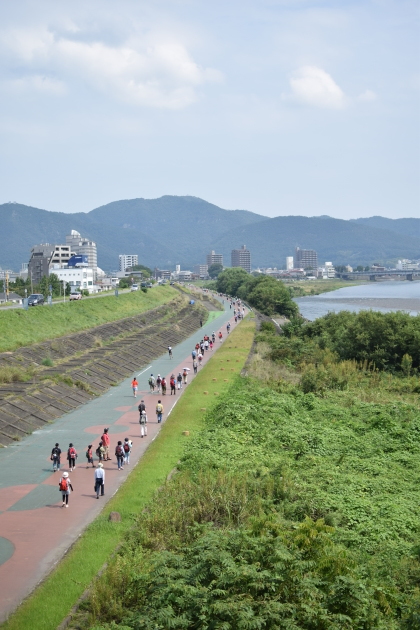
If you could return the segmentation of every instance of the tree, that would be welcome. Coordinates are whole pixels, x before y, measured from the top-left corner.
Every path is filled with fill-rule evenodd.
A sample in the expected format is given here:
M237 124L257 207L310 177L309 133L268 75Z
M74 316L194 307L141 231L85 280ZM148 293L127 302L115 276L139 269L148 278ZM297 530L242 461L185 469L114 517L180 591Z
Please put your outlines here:
M217 281L217 289L219 292L234 296L236 295L239 288L250 276L245 270L239 267L233 267L225 270L218 276Z
M122 289L124 288L128 288L129 286L129 285L126 279L120 279L118 286L118 287Z
M223 265L219 263L214 263L208 267L208 275L213 279L217 278L223 270Z
M357 273L358 272L362 272L364 271L364 267L362 265L358 265L356 268Z

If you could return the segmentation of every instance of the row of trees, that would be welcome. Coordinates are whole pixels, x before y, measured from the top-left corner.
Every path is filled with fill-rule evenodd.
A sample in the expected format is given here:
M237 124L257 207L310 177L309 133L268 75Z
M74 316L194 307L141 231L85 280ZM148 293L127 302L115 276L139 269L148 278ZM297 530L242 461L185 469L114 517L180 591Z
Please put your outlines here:
M9 291L13 292L22 297L24 297L33 293L39 293L45 296L50 295L50 285L51 287L51 292L53 297L58 297L63 294L63 282L59 279L57 275L52 273L48 276L44 276L38 284L32 284L30 278L26 279L18 278L13 282L9 282ZM65 282L65 295L68 296L71 292L71 285ZM0 287L0 291L4 292L4 281L1 281Z
M216 285L218 292L233 296L236 296L245 301L258 310L263 313L270 316L277 315L282 315L288 317L296 316L298 312L298 308L291 298L290 293L283 283L269 276L261 275L254 277L241 268L227 268L218 276Z

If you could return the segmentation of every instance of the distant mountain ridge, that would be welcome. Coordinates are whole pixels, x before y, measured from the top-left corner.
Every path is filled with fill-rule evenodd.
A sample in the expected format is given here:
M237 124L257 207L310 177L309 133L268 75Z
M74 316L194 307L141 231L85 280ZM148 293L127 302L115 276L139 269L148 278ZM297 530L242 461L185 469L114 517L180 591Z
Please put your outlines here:
M212 249L224 255L225 266L230 266L230 251L245 244L251 252L252 266L284 266L285 257L293 254L295 246L317 250L320 263L330 259L335 264L370 264L374 262L388 263L399 258L420 258L420 218L394 220L378 217L348 221L327 217L282 216L271 218L243 210L225 210L196 197L163 196L157 199L136 199L115 201L86 213L69 214L43 210L16 203L0 204L0 218L3 237L0 243L0 267L18 270L23 262L28 262L32 245L44 242L63 243L70 229L76 229L84 236L96 241L98 248L98 265L106 270L115 270L118 266L118 254L139 254L139 261L147 266L173 269L175 264L181 264L182 268L192 268L193 264L204 263L206 255Z

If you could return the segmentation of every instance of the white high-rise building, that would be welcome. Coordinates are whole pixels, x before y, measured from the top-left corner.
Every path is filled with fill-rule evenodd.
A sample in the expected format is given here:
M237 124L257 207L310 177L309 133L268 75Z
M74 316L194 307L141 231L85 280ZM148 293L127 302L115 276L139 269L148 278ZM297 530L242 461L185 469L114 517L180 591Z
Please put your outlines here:
M293 259L294 261L293 256L290 256L286 257L286 270L290 270L294 268Z
M128 268L131 268L137 265L138 265L138 255L119 255L119 271L125 272Z
M97 267L97 250L96 243L85 238L80 235L80 233L73 229L70 234L66 236L66 245L69 245L72 253L88 256L88 267L93 269L94 277L96 281Z

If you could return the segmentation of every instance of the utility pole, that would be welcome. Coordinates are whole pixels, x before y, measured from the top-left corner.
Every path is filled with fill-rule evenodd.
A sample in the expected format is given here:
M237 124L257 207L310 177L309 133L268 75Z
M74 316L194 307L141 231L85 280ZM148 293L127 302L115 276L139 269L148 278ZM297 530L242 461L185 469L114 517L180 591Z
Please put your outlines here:
M6 270L5 279L5 299L6 303L8 301L9 293L9 275L7 271Z

